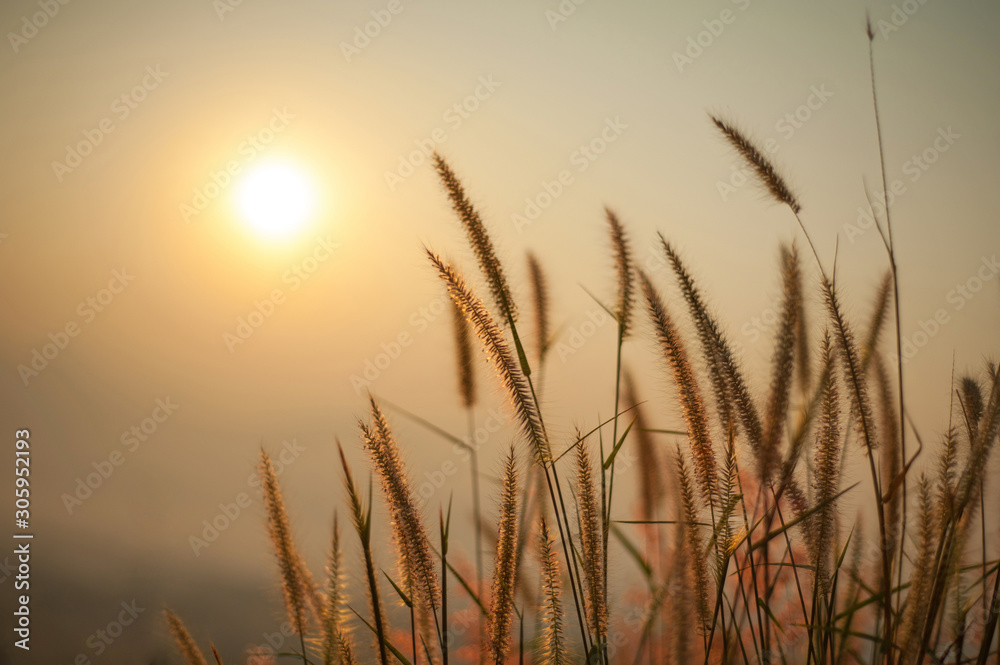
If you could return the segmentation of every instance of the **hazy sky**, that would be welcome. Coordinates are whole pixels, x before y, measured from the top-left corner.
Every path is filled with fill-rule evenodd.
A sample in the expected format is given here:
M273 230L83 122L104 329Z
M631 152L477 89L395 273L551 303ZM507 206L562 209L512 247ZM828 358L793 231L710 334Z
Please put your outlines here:
M866 9L876 25L875 54L901 283L903 333L917 351L905 364L910 415L931 442L947 427L950 372L978 369L1000 331L1000 206L996 194L1000 102L1000 8L993 2L810 3L719 0L705 3L518 2L498 3L183 0L176 2L9 0L0 9L0 114L0 272L2 432L32 429L38 662L69 662L80 652L101 663L170 656L157 612L167 602L188 618L200 640L215 639L232 657L278 625L277 585L257 498L210 546L195 553L190 540L248 488L261 443L289 460L282 478L303 550L319 572L334 508L343 505L333 441L339 435L360 467L355 418L365 410L359 381L371 361L369 389L460 434L449 315L422 246L441 251L471 273L475 264L423 152L433 147L447 157L481 207L521 298L526 300L524 250L537 251L550 277L555 324L583 345L561 347L548 368L544 407L557 434L610 414L614 325L587 325L598 309L581 287L610 299L614 277L601 207L616 209L631 234L638 259L671 294L655 243L657 230L677 245L763 390L759 371L771 353L768 322L779 284L776 268L779 243L801 238L791 215L741 179L739 163L715 133L706 112L721 113L776 150L772 155L802 200L804 218L828 267L839 238L838 274L851 317L860 323L887 261L876 230L857 225L865 187L881 188L864 29ZM235 210L240 176L275 159L295 163L320 189L319 211L302 232L280 242L255 234ZM452 490L466 493L467 469L448 445L395 416L415 479L426 479L452 458L460 470L427 501L434 508ZM669 388L641 319L640 333L625 349L662 426L676 425ZM133 600L148 610L100 657L87 640ZM77 506L63 498L111 458L114 472ZM483 449L484 472L492 475L513 427L491 434ZM483 367L481 427L501 401ZM240 318L260 322L243 341ZM5 625L12 581L3 579Z

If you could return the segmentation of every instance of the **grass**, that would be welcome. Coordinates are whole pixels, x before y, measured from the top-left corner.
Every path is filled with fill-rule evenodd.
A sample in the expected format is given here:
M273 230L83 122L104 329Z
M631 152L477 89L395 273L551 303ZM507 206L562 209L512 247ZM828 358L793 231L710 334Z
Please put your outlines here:
M617 323L613 417L591 431L560 442L551 441L539 399L540 380L551 343L544 264L532 254L527 258L534 306L518 308L487 228L452 169L440 154L433 161L488 287L489 303L480 298L463 273L429 249L426 255L453 300L459 391L472 434L477 393L473 359L478 342L519 424L519 441L502 459L498 525L483 527L477 450L452 436L470 450L476 561L466 566L449 551L451 505L438 507L438 542L432 541L405 470L404 453L377 398L357 428L388 513L397 566L393 574L378 570L370 483L366 499L341 449L342 473L354 534L361 547L366 608L348 599L340 529L334 524L325 585L317 585L297 552L270 458L262 451L260 468L269 532L281 573L287 617L299 636L298 649L272 658L330 665L361 662L398 663L771 663L996 664L1000 584L997 561L988 557L985 471L1000 430L1000 370L995 363L953 381L952 420L940 445L924 444L907 419L902 364L890 362L887 346L901 359L899 292L890 205L877 224L886 252L887 273L864 325L847 318L833 268L824 265L812 242L805 204L791 191L779 170L735 122L712 116L721 138L746 161L766 193L795 217L819 274L819 284L809 284L796 247L782 247L779 267L783 292L769 377L751 382L677 249L661 236L660 245L681 297L674 303L661 285L634 265L627 229L612 211L606 210L617 284L617 300L605 308ZM657 348L684 421L680 432L650 429L648 410L622 362L622 346L638 339ZM633 447L640 463L638 514L631 520L615 504L616 461L624 446ZM838 508L844 495L864 493L877 519L874 535ZM165 617L186 663L207 663L182 621L168 609ZM630 561L638 565L643 584L615 598L609 594L609 571ZM455 633L454 602L462 597L476 615L475 630ZM869 470L863 482L844 488L843 469L858 460ZM533 334L530 357L519 333L519 311L531 312ZM873 109L885 182L882 134L871 56ZM488 537L495 544L489 592L482 553ZM404 612L386 611L393 595L409 617L402 625L389 625ZM820 312L805 311L810 290L822 296ZM807 313L822 323L823 335L810 337ZM936 459L918 476L913 465L918 456ZM653 335L643 341L638 323L644 312ZM402 412L441 436L451 436L417 416ZM621 546L609 560L612 534Z

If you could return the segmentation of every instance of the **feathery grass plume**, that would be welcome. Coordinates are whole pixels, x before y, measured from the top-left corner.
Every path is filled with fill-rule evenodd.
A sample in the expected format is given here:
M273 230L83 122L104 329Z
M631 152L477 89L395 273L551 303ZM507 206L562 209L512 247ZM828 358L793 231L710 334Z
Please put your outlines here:
M935 554L938 538L936 534L939 522L935 519L933 506L931 485L927 478L922 476L918 484L919 502L919 524L916 556L910 576L910 585L901 620L898 636L898 643L902 649L899 665L910 665L919 661L921 654L921 637L927 616L933 582L933 571Z
M885 324L888 314L892 284L892 275L891 271L885 274L879 287L874 303L868 327L868 333L861 348L861 362L864 369L868 368L870 360L877 349L881 334Z
M782 496L787 497L794 514L797 516L805 514L809 508L809 503L805 493L793 476L790 476L785 479L784 484L780 489L782 490Z
M811 382L811 351L808 332L808 325L806 316L805 295L798 300L799 309L796 315L795 341L796 375L799 384L799 388L803 394L808 394ZM800 269L797 274L799 282L797 288L800 294L805 294L802 282L802 273Z
M975 434L978 430L983 413L984 405L981 386L976 379L970 376L965 376L960 383L960 392L964 414L967 421L968 434L970 442L975 438Z
M627 337L630 330L632 309L634 298L633 266L632 253L626 234L618 218L612 210L605 208L605 212L609 227L615 258L617 274L617 298L614 313L620 327L622 339Z
M370 502L366 512L344 452L338 439L337 446L344 477L344 484L347 492L354 525L362 546L368 590L369 606L380 657L380 665L389 665L386 646L386 627L383 620L384 612L379 592L371 546L371 507Z
M635 422L631 431L635 433L639 473L640 519L647 520L655 519L657 508L664 495L664 484L661 472L661 463L655 442L649 431L650 427L644 410L639 404L636 392L634 377L627 370L624 375L624 403L630 406L634 405Z
M309 628L308 617L307 581L304 576L302 562L293 541L289 522L271 458L265 450L261 450L258 471L262 486L266 513L268 533L277 558L282 578L286 612L290 623L300 637L304 637Z
M373 465L381 481L382 490L392 518L392 532L398 548L400 576L405 582L407 591L421 600L435 614L441 599L440 584L430 542L406 474L395 439L384 416L375 399L370 397L373 427L361 423L361 431Z
M760 459L761 479L767 482L780 461L781 455L779 449L786 420L794 368L795 338L798 314L801 309L800 271L797 253L794 248L782 246L781 259L783 282L783 300L773 354L771 388L766 407Z
M549 302L548 289L544 272L538 259L533 253L528 252L527 258L529 277L532 290L534 309L535 343L538 354L539 363L542 363L549 349Z
M459 377L459 393L462 405L466 408L471 408L476 403L476 389L474 375L474 361L469 326L464 313L456 303L452 300L453 326L456 348L458 373Z
M846 384L849 388L851 411L858 430L858 437L869 453L878 448L879 439L876 433L875 423L865 376L852 329L844 317L835 286L824 277L823 282L823 291L827 308L835 328L835 335Z
M517 322L517 311L500 262L496 255L492 242L479 214L468 198L462 184L445 160L436 151L432 156L434 166L446 189L454 209L467 233L470 244L476 256L487 282L495 304L502 315L503 322Z
M814 573L824 594L830 591L830 576L836 510L833 500L839 489L841 420L840 401L837 378L835 372L825 372L819 428L814 447L815 469L813 476L813 492L815 504L823 506L816 515L811 529ZM824 336L822 344L823 362L828 368L833 362L831 355L835 353L828 331Z
M975 440L982 418L984 406L981 387L978 381L969 375L960 380L959 391L963 419L966 425L967 436L971 448L971 442ZM982 568L982 599L984 620L986 620L988 598L987 585L986 540L985 529L986 509L984 503L984 489L981 485L978 493L981 513L981 532L983 557ZM997 582L1000 583L1000 575Z
M659 238L666 255L671 264L696 328L708 368L721 423L727 428L729 422L736 420L740 426L755 455L759 455L762 436L762 427L755 405L725 337L704 304L692 278L677 253L661 234ZM734 406L738 421L733 415Z
M742 132L731 123L712 114L708 115L727 141L752 167L760 183L770 195L779 202L787 205L797 214L801 209L800 204L774 166L762 150Z
M593 464L584 440L577 447L577 475L576 480L578 509L580 522L581 558L586 579L587 617L590 623L590 629L596 636L598 644L605 644L607 633L608 610L604 583L602 522L597 493L593 476ZM577 432L577 439L581 438L581 433Z
M554 541L551 537L543 515L539 519L539 556L540 560L543 603L540 613L542 617L543 629L537 652L539 665L566 665L570 662L566 647L564 632L564 619L562 605L561 573Z
M358 661L354 653L350 636L344 632L338 630L336 640L339 645L340 651L339 653L341 665L358 665ZM337 662L335 659L333 662Z
M938 496L936 520L942 525L950 522L955 511L956 480L955 476L958 462L958 437L954 429L950 429L943 437L943 448L938 459L938 480L937 484Z
M639 276L656 335L672 371L687 428L694 461L696 479L706 504L711 505L716 494L717 474L715 455L712 445L707 414L694 372L677 329L658 293L644 272L640 271Z
M975 437L971 443L969 458L959 480L956 498L956 509L961 513L973 499L985 472L990 453L1000 434L1000 369L990 363L987 368L991 384L990 393L979 419L979 426Z
M495 565L493 579L492 598L488 620L489 644L489 652L497 665L502 665L509 650L510 631L513 620L514 596L517 582L518 512L518 477L514 447L512 445L506 460L502 484Z
M353 662L353 650L347 635L344 620L344 613L347 601L345 576L343 567L339 525L335 513L333 524L330 549L328 557L326 605L323 617L323 649L324 665L341 665L346 662Z
M182 620L170 609L164 608L164 617L178 650L188 665L207 665L207 661L190 634Z
M720 476L720 498L719 503L722 508L716 521L715 532L721 547L717 548L717 580L720 586L724 584L723 576L728 559L733 552L733 543L738 542L735 537L731 518L742 496L740 492L739 465L736 446L735 430L731 428L726 447L724 463Z
M519 364L499 328L481 300L475 296L459 273L428 249L428 256L446 285L450 296L463 311L475 329L490 362L499 376L522 426L522 430L531 443L536 460L545 465L551 458L550 448L542 426L540 416L526 379L520 369Z
M696 601L696 608L701 630L707 632L708 624L710 619L709 598L710 583L704 547L698 528L698 512L695 502L690 473L683 456L678 448L675 460L679 495L679 504L682 510L683 520L684 547L687 551L688 577L688 584L693 586L693 595Z

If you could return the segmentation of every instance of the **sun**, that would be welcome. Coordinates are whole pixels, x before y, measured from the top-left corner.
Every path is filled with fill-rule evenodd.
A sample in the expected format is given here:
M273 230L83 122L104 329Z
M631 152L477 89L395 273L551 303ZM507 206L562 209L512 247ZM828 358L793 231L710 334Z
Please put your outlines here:
M255 232L270 239L287 238L302 228L316 213L316 192L312 181L302 170L292 163L280 161L273 161L255 166L241 179L236 196L237 206L241 217Z

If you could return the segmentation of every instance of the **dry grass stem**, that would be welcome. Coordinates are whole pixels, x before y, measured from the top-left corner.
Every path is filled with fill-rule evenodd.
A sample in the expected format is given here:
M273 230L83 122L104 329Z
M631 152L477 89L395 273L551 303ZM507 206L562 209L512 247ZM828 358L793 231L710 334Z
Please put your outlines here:
M499 260L496 255L492 242L479 214L469 199L460 181L445 160L439 154L434 153L433 162L451 201L454 210L466 231L470 244L477 258L488 285L495 304L503 316L503 322L517 322L517 312L508 283Z
M400 576L404 582L404 588L423 602L432 613L436 613L441 601L441 590L436 565L428 537L416 499L410 486L397 444L383 413L375 400L370 398L373 427L361 423L361 431L374 468L380 479L384 497L392 518L391 527L397 547Z
M207 665L207 661L195 642L182 620L170 609L164 609L164 617L170 632L175 642L176 647L188 665Z
M549 348L549 301L548 288L544 272L536 255L530 252L527 254L528 272L532 292L534 309L535 341L539 362L542 363Z
M605 212L609 227L614 255L617 274L617 297L614 312L619 324L621 337L627 337L631 326L631 317L634 298L634 274L632 252L625 232L615 213L606 207Z
M281 491L277 481L273 463L268 453L262 449L258 467L264 498L268 532L280 569L286 612L289 621L298 635L303 636L309 631L307 588L309 582L304 574L304 566L293 541Z
M673 321L655 288L644 273L640 272L640 279L655 333L672 372L688 433L688 437L695 465L695 475L703 498L707 504L711 504L716 496L717 480L716 460L712 444L708 419L702 396L684 345Z
M733 124L714 115L710 115L713 122L730 145L752 166L759 181L770 195L779 202L787 205L797 214L801 209L800 204L765 153L751 140Z
M517 583L518 511L518 477L515 452L512 446L507 458L503 476L495 562L493 579L492 594L488 625L490 654L497 665L503 664L510 647L510 630L513 622L514 608L514 596Z
M550 448L542 426L540 416L527 380L521 371L518 363L500 329L481 300L474 295L458 272L428 249L427 254L447 287L450 296L463 311L475 329L489 361L499 376L522 426L523 432L530 442L536 459L541 463L547 463L551 458Z

